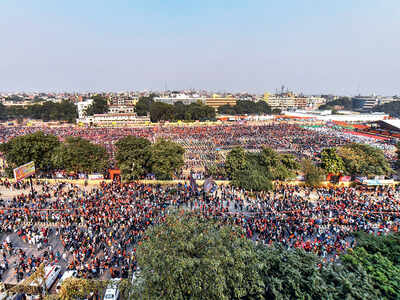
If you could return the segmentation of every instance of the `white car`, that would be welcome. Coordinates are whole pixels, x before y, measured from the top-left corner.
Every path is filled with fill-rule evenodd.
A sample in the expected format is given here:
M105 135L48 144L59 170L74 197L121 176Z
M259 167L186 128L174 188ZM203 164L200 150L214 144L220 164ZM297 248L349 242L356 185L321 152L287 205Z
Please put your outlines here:
M106 300L117 300L119 297L119 283L121 282L121 278L114 278L116 279L111 279L109 284L108 285L103 299Z

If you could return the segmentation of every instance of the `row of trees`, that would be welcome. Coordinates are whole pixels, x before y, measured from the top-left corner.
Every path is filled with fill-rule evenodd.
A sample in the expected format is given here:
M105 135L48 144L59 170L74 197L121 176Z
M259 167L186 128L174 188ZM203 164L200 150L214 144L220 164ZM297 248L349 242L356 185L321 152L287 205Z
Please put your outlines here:
M81 172L85 174L99 172L104 174L111 164L108 153L104 147L94 144L87 140L79 137L66 137L64 142L60 142L56 136L52 135L46 135L42 132L35 133L16 137L6 143L0 144L0 152L4 153L8 166L6 172L8 176L12 176L12 169L31 161L34 161L37 170L44 173L56 170L62 170L77 173ZM183 159L184 149L179 145L173 142L161 139L152 144L146 139L129 136L119 140L116 144L117 149L116 158L117 164L122 172L123 179L130 180L138 179L147 174L152 173L159 179L172 179L173 175L179 172L184 163Z
M338 99L330 101L325 104L322 105L318 108L321 110L334 110L335 106L339 106L343 107L344 110L352 110L354 106L353 107L353 102L351 98L347 97L343 97Z
M154 94L146 97L141 97L136 105L136 111L139 116L143 116L149 114L152 122L167 121L175 121L180 120L191 121L198 120L202 121L209 120L215 120L215 109L209 106L205 105L201 103L194 103L186 105L179 101L173 104L174 105L158 102L153 102Z
M361 233L356 235L358 246L340 257L340 263L326 264L317 256L299 249L286 250L277 245L269 247L258 245L246 238L241 228L224 225L218 221L191 214L168 216L165 222L148 230L144 242L138 246L137 259L141 270L135 285L131 289L129 293L134 299L399 299L400 295L400 234L377 237Z
M270 148L266 147L257 153L247 152L242 147L236 147L229 152L226 158L224 166L224 170L233 185L250 190L256 191L269 190L273 189L272 180L285 180L294 179L298 173L304 174L306 184L314 186L318 185L325 179L325 172L319 167L309 160L303 160L299 162L292 154L281 154Z
M77 111L76 107L72 102L64 100L60 103L49 102L45 102L42 104L36 104L24 107L22 106L5 106L0 103L0 119L1 121L17 119L17 120L21 120L25 118L34 119L40 119L44 121L65 121L73 123L77 117Z
M279 110L272 110L270 106L264 101L252 102L254 101L244 100L240 100L238 101L237 101L236 105L232 106L228 104L221 106L218 108L218 112L221 114L235 115L250 114L258 114L256 115L265 114L278 113L281 111Z
M123 280L119 286L122 296L126 299L344 299L400 299L400 233L383 236L375 236L364 233L355 233L356 247L341 255L338 263L324 263L319 256L300 249L285 249L277 245L267 247L247 239L242 228L225 224L215 219L208 219L192 213L171 214L163 223L147 229L144 240L137 247L137 260L140 271L135 274L136 279L132 284L127 280ZM92 280L70 278L63 282L60 295L61 299L85 298L91 293L99 293L108 283Z
M12 169L31 161L35 162L36 169L40 172L49 172L55 170L64 170L70 172L82 172L87 173L104 172L109 164L109 157L104 147L92 143L80 137L67 137L64 142L60 142L56 136L52 135L46 135L42 132L35 133L16 137L6 143L0 144L0 150L5 156L8 165L6 172L8 176L12 176Z
M377 106L372 109L372 111L379 112L384 112L394 117L399 117L400 115L400 101L392 101L394 102L385 103Z
M271 148L263 148L259 153L247 152L242 147L236 147L230 151L225 160L225 170L230 179L232 184L249 190L251 189L257 191L272 189L272 180L285 180L295 177L295 171L299 169L299 165L293 155L287 154L279 154Z
M344 146L333 148L326 148L321 153L321 167L329 174L337 175L340 174L344 174L353 176L363 176L367 177L379 175L391 175L393 172L388 161L386 159L382 150L379 149L366 144L353 143Z
M393 171L385 157L383 151L374 147L364 144L351 143L347 145L335 148L326 148L321 153L321 163L316 163L305 159L298 161L292 154L280 154L268 147L264 148L259 153L246 152L242 147L237 147L233 149L228 153L223 167L219 166L209 167L208 170L209 174L213 176L223 175L230 179L233 185L250 190L259 191L272 189L272 181L293 179L298 174L303 174L306 184L313 186L317 186L325 179L327 174L338 175L364 176L369 177L379 175L391 175Z
M184 163L183 157L184 151L183 147L171 141L162 139L153 144L152 144L146 139L132 136L128 136L121 139L116 143L117 152L116 153L116 160L124 180L135 180L139 179L147 174L151 173L155 175L157 179L164 180L172 179L174 175L180 171Z

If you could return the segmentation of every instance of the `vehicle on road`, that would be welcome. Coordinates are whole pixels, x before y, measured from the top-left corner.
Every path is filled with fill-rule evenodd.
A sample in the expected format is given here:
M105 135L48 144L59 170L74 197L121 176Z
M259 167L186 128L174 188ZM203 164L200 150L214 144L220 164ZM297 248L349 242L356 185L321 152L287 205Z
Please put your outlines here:
M103 299L106 300L117 300L119 297L119 292L120 294L119 287L119 283L121 282L121 278L113 278L115 279L111 279L106 289L105 294Z

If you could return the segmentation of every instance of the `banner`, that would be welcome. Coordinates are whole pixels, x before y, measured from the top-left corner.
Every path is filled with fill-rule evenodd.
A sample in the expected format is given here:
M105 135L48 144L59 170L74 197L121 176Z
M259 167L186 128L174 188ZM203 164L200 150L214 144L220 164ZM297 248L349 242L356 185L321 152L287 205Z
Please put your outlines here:
M32 161L28 163L14 169L13 168L14 177L16 181L19 181L32 175L35 174L35 166L34 161Z
M361 183L371 186L388 185L393 184L395 183L393 179L383 180L373 179L369 179L371 180L365 180Z

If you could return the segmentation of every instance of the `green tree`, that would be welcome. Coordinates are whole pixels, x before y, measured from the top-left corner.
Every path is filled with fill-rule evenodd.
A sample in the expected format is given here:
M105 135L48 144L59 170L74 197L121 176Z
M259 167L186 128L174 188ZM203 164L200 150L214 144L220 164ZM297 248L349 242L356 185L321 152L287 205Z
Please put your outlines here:
M363 247L358 247L353 251L351 251L341 257L343 264L348 266L353 269L361 266L365 269L372 280L373 287L381 294L379 298L388 299L400 299L400 267L396 266L387 258L379 252L372 254L368 253Z
M239 171L234 177L231 182L232 185L238 187L248 190L257 191L257 192L262 191L268 191L273 189L273 185L271 180L267 177L264 170L258 166L252 166L254 167L249 166L244 170Z
M145 299L261 299L264 291L264 285L259 273L258 259L253 242L243 237L240 228L229 226L225 226L216 221L208 220L200 216L184 214L180 216L170 216L161 224L148 229L146 233L147 237L137 251L138 264L141 269L142 286L140 295L136 294L136 298Z
M295 171L299 168L299 164L296 161L294 156L289 154L280 155L280 154L271 148L265 146L258 155L259 159L259 163L265 168L265 172L270 175L268 175L270 179L275 180L286 180L295 177Z
M145 175L151 171L150 159L151 157L151 143L146 139L133 136L128 136L121 139L115 144L117 150L115 159L116 157L117 164L121 171L122 178L125 180L133 180L138 179L142 176Z
M264 101L263 100L256 102L251 101L247 100L238 100L235 106L226 105L220 106L217 111L221 114L230 114L234 115L241 114L270 114L271 112L271 107Z
M97 95L92 97L93 101L93 104L88 107L85 112L87 116L91 116L95 114L103 114L107 112L108 112L108 103L106 98L100 95Z
M167 180L172 179L174 174L180 170L184 163L183 155L185 151L183 147L178 144L168 140L161 139L151 146L151 152L150 163L152 171L155 175L157 179L163 180Z
M373 254L381 253L385 257L391 261L396 266L400 267L400 233L395 233L381 236L377 236L370 234L362 232L357 232L353 234L356 239L357 246L365 249L368 253Z
M338 99L327 102L329 103L324 104L319 107L320 110L331 110L336 106L341 106L346 110L352 110L353 108L353 102L351 98L345 97L343 97Z
M51 162L51 158L54 152L59 145L60 144L57 137L53 135L46 135L40 131L35 133L16 137L5 143L0 145L0 152L5 153L5 158L9 166L9 171L14 168L34 160L36 169L40 171L48 171L53 169L53 165Z
M311 161L306 159L305 158L302 162L302 167L305 179L305 183L310 186L318 186L322 183L321 182L325 180L325 174L324 170L317 166Z
M105 289L108 283L107 281L89 279L70 277L63 281L57 299L65 300L80 299L86 299L94 294L101 295L103 290Z
M354 176L364 176L387 175L392 174L393 170L391 169L389 164L384 155L383 151L379 149L366 144L361 144L353 143L338 148L337 151L338 155L342 158L347 173L348 173Z
M267 248L260 245L258 252L259 259L262 265L261 275L264 281L266 288L266 299L329 299L329 288L319 272L318 265L320 262L319 258L313 254L306 253L304 250L296 249L289 251L282 248Z
M223 105L219 107L218 108L218 113L221 114L232 115L236 115L236 111L234 107L235 106L228 105L230 104L226 104L224 105Z
M135 108L136 112L138 116L146 116L148 112L149 114L151 105L154 103L154 100L153 100L155 96L154 94L150 94L152 95L140 97L138 102L136 103Z
M107 150L104 147L94 144L87 140L80 137L67 137L64 142L55 150L51 158L52 164L58 168L69 171L89 173L98 172L104 172L109 163Z
M329 291L329 296L325 299L347 299L370 300L379 299L379 292L374 288L372 279L364 268L359 265L351 268L349 265L340 263L333 263L335 264L321 265L321 276L325 281Z
M372 108L372 111L381 112L387 113L388 114L393 117L399 117L400 115L400 105L399 101L392 101L394 102L385 103Z
M167 121L173 120L174 118L174 106L172 105L160 102L155 102L151 104L150 109L150 118L152 122Z
M337 175L344 172L345 168L343 160L338 154L336 150L336 148L325 148L321 153L321 159L322 163L321 167L329 174L332 174Z
M0 120L3 121L8 119L8 114L7 107L1 103L0 104Z
M246 153L242 147L234 147L228 154L225 161L225 167L227 175L232 179L235 179L235 175L239 173L238 172L242 171L246 169L247 165Z
M273 188L271 180L286 180L294 177L299 165L293 155L287 154L280 154L271 148L265 147L258 153L245 152L243 148L239 147L232 149L227 155L225 163L226 172L231 180L231 183L235 186L256 191L269 190Z

